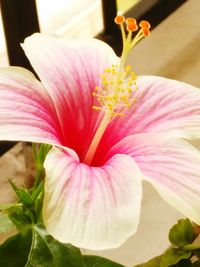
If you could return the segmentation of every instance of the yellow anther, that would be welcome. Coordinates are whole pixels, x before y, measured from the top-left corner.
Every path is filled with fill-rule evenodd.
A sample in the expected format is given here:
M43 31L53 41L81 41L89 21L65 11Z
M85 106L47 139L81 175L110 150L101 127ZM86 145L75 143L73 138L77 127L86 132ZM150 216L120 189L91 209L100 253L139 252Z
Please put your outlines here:
M103 71L106 73L110 73L111 71L111 69L109 68Z
M107 100L105 101L110 100L110 96L104 96L104 100Z
M117 74L115 73L117 73L115 69L112 69L112 74L115 75Z
M108 81L103 81L102 84L106 86L107 85L109 84Z
M130 80L128 83L128 86L132 86L133 84L132 80L131 82Z
M129 65L125 67L126 75L128 75L130 73L131 69L132 69L130 65Z
M118 84L122 84L122 80L120 79L118 80L117 81Z
M108 114L112 118L119 116L124 116L126 112L135 101L133 98L132 93L136 86L134 85L137 77L135 73L130 69L133 69L129 65L124 68L120 69L118 65L111 65L113 67L105 69L104 74L100 76L101 78L101 86L96 87L95 90L100 93L93 92L93 96L96 96L100 107L96 106L92 107L96 110L100 110Z
M133 72L131 72L131 76L129 77L133 80L136 80L137 78L136 74Z
M126 101L127 101L127 96L123 96L122 95L121 100Z
M113 109L113 105L112 104L108 104L107 106L110 111L114 110Z

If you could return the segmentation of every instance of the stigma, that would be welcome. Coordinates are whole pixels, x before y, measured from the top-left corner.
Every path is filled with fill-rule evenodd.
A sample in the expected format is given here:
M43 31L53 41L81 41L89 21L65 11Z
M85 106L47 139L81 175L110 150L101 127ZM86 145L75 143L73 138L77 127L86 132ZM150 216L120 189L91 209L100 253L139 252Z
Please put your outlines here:
M119 15L115 17L115 23L119 25L121 30L123 44L123 48L120 63L120 67L123 67L127 58L127 57L130 52L139 41L145 37L150 35L150 30L151 26L149 22L145 20L140 21L139 24L138 24L136 19L132 18L128 18L126 19L124 18L126 17Z
M117 16L115 19L115 23L120 25L121 30L122 34L123 46L122 54L118 65L113 65L104 70L104 71L100 76L100 81L98 86L96 86L93 92L93 95L95 99L95 105L93 105L93 109L105 113L94 135L83 160L83 163L90 165L92 162L97 149L102 138L109 124L115 117L119 117L124 116L127 112L137 100L135 97L135 91L138 89L136 83L137 77L131 66L124 66L128 55L134 46L144 37L150 35L150 24L146 21L141 21L138 26L136 19L132 18L127 18L126 20L124 16ZM133 38L133 32L136 32L136 34ZM126 23L126 27L124 26Z
M118 65L113 65L105 70L103 74L101 74L100 79L100 85L95 88L93 95L97 100L97 104L93 106L93 109L102 111L109 115L111 120L115 117L124 116L128 110L136 101L134 92L138 89L136 83L137 77L135 73L130 66L124 66L128 55L135 45L144 37L150 34L150 23L144 20L138 24L135 18L127 18L126 20L124 16L116 16L115 21L116 24L120 25L122 36L123 44L123 48L121 57ZM136 32L135 36L133 38L133 32Z

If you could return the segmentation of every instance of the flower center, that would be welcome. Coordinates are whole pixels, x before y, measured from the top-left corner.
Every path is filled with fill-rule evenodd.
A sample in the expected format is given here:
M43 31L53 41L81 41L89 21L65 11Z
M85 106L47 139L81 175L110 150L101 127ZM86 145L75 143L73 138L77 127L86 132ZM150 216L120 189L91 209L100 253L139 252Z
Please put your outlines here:
M129 108L137 101L134 97L134 93L137 89L136 81L137 77L135 73L132 70L131 66L124 67L127 57L130 52L136 44L144 37L150 35L150 24L146 21L141 21L138 27L137 21L133 18L128 18L126 19L122 16L117 16L115 19L115 23L120 25L122 35L123 45L122 55L121 56L119 65L112 65L112 67L104 70L104 72L100 77L100 86L96 86L93 96L96 97L98 104L92 107L98 111L104 112L104 116L95 134L84 158L83 162L90 165L92 161L97 148L106 129L109 124L115 117L124 116ZM134 31L138 31L133 39L132 35ZM126 33L124 25L126 22L126 26L127 34Z
M131 105L137 100L133 96L133 91L137 90L136 81L137 75L131 70L131 66L128 66L120 71L118 65L112 65L112 67L105 70L101 77L101 86L97 86L93 92L93 96L97 98L99 105L97 106L93 106L93 109L98 110L104 111L105 113L109 113L111 119L118 116L124 116L127 109L131 107Z

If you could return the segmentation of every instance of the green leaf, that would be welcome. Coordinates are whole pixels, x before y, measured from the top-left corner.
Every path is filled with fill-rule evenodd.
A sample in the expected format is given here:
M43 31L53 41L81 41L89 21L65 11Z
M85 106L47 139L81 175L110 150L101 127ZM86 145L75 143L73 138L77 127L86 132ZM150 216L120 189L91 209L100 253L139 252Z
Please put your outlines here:
M189 219L181 219L183 220L179 220L178 223L173 226L170 230L169 235L169 239L172 244L178 247L183 247L188 244L190 244L194 241L195 237L193 232L193 228L191 222L190 223Z
M23 188L19 189L18 190L18 195L20 199L20 202L26 206L27 207L31 207L33 205L33 201L32 197L28 191L27 189Z
M185 246L181 249L183 250L190 251L199 250L200 248L200 244L189 244Z
M36 172L34 184L33 189L37 188L41 181L44 180L45 173L44 166L43 166L46 156L50 150L52 146L47 144L33 144L34 158L35 162Z
M18 234L6 240L0 247L0 266L5 267L21 267L25 266L26 263L28 258L29 250L30 252L31 240L32 236L30 231L23 234Z
M191 252L189 251L183 251L179 249L174 248L170 248L162 255L161 260L161 262L160 267L166 267L177 264L180 260L185 259L189 259L191 256Z
M0 205L0 211L6 211L11 209L12 208L18 206L16 207L20 206L21 208L21 204L17 203L18 204L15 203L13 204L4 204Z
M31 207L33 203L33 201L32 197L29 192L26 188L18 188L12 180L9 180L9 182L11 186L16 194L18 198L19 202L28 207Z
M31 219L25 214L21 212L12 212L9 216L10 220L11 220L18 230L20 232L28 231L26 230L29 229L32 225Z
M16 212L18 213L22 211L22 204L20 203L14 203L12 204L8 204L0 205L0 211L1 211L5 214L11 214L12 212Z
M7 214L0 213L0 233L5 233L9 231L15 227L15 226L10 219Z
M162 256L159 256L155 257L147 262L145 263L140 264L135 266L136 267L160 267L161 259Z
M32 194L31 192L32 196L34 203L35 201L44 191L44 181L41 181L39 185L35 188L30 189L32 190Z
M28 261L25 267L65 267L84 267L84 264L83 259L81 253L79 249L69 244L63 244L58 241L54 239L49 235L47 235L45 230L37 227L33 231L32 245L31 248Z
M5 267L126 267L122 265L101 257L93 256L82 256L79 249L69 244L65 244L61 243L48 234L44 228L35 226L31 230L21 233L10 238L0 246L0 266Z
M82 266L87 267L125 267L125 266L112 261L102 257L97 256L93 256L85 255L83 257L84 261L84 265Z

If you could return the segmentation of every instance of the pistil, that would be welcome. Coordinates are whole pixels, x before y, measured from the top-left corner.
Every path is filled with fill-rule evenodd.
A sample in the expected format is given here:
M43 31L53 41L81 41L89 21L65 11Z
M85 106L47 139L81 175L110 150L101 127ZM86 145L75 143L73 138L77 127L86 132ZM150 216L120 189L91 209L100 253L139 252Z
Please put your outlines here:
M90 165L93 159L94 155L96 151L100 141L109 123L111 118L111 115L109 113L105 113L105 114L94 136L88 150L86 154L83 162L86 164Z
M134 97L134 93L137 89L136 81L137 77L135 73L131 70L131 66L124 67L128 55L135 45L144 37L150 35L150 24L146 21L141 21L138 27L137 21L133 18L128 18L126 19L122 16L117 16L115 19L115 23L119 25L121 29L123 44L123 48L121 57L119 65L112 65L112 67L105 70L103 74L100 76L101 82L99 86L96 86L93 96L96 97L98 104L93 106L93 109L98 110L104 113L103 119L99 125L97 130L93 138L83 161L86 164L90 165L93 159L100 142L110 122L117 117L124 116L129 108L137 101ZM135 31L138 31L134 38L132 36ZM125 29L124 24L126 23L126 32ZM140 28L138 32L139 26Z

